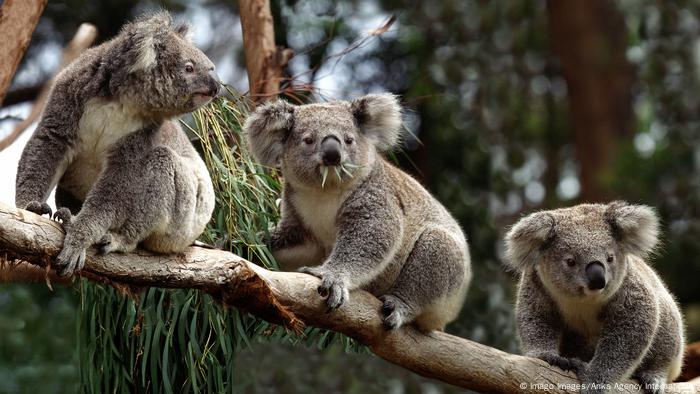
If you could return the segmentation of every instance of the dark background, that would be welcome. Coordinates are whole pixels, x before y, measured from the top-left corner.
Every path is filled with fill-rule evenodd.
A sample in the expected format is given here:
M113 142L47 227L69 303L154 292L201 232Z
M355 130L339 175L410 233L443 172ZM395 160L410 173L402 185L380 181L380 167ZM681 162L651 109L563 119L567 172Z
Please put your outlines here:
M501 264L503 234L521 215L533 210L617 199L655 206L663 219L663 243L652 262L684 309L689 341L700 340L700 173L700 2L689 0L484 1L454 0L423 2L402 0L272 1L277 43L298 53L287 69L290 86L313 91L316 99L346 98L372 91L389 91L399 94L405 103L408 134L398 162L429 188L457 217L470 239L475 275L462 315L447 331L511 352L518 352L512 313L514 279ZM236 1L75 1L49 1L5 104L9 110L34 96L59 62L61 49L83 21L97 25L100 41L112 37L126 20L159 6L194 24L195 41L216 63L223 80L241 91L248 90ZM75 324L81 310L78 291L62 288L51 292L43 285L0 285L0 392L27 392L26 381L41 382L32 392L50 392L77 378ZM452 392L456 389L423 379L366 354L345 354L335 347L324 351L278 344L261 344L239 354L240 392ZM389 31L376 37L369 34L393 14L398 18ZM362 45L344 55L345 50L360 40Z

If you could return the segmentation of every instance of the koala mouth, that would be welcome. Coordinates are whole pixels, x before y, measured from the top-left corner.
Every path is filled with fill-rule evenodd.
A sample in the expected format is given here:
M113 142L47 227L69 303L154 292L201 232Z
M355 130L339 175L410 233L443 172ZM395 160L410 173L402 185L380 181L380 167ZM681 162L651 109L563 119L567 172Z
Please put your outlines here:
M332 168L339 182L342 182L342 177L345 173L348 177L353 178L353 172L360 166L347 162L341 162L340 164L335 166L331 166L321 165L319 169L321 177L321 187L324 188L330 171L329 169Z

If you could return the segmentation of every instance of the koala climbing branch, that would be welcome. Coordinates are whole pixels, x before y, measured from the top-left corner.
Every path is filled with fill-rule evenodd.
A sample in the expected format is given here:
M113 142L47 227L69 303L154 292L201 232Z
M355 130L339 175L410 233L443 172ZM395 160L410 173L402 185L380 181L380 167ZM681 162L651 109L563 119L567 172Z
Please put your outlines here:
M574 388L578 381L574 374L551 367L542 361L508 353L441 332L421 333L408 325L392 332L384 330L380 314L381 302L365 291L353 291L348 302L337 310L327 313L325 301L317 294L318 279L306 274L269 271L228 252L195 247L191 247L186 252L175 255L157 255L141 251L129 254L96 255L90 251L82 276L92 280L99 280L118 287L139 286L154 286L172 288L194 288L205 291L226 304L238 307L262 318L298 331L304 324L337 331L354 338L367 345L378 356L421 375L475 391L493 393L566 393L579 392ZM30 212L10 207L0 203L0 260L9 265L21 261L43 267L53 260L62 247L63 231L60 224ZM665 393L700 393L700 381L668 385ZM615 393L638 393L632 380Z

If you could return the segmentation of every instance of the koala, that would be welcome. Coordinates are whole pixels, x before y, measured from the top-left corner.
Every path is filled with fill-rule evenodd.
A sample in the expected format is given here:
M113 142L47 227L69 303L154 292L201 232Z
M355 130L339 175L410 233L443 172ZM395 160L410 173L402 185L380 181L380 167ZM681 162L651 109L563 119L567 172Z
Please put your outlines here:
M583 384L582 393L608 393L613 384L630 377L637 379L646 393L663 392L663 385L674 380L680 373L684 348L684 332L682 316L674 299L658 276L644 260L657 244L659 221L654 210L649 207L617 201L609 204L586 204L556 210L536 212L520 220L506 235L506 256L509 266L520 273L516 310L516 320L524 354L541 359L564 370L574 370Z
M350 102L342 101L295 106L282 100L261 106L248 118L244 126L252 152L262 164L280 169L284 179L280 221L270 232L269 243L272 253L283 269L296 269L322 279L317 291L325 297L329 311L338 308L348 299L350 290L363 289L382 299L383 322L388 330L412 322L423 331L441 330L459 314L471 276L470 257L465 235L449 212L414 179L385 160L380 154L397 145L401 124L401 109L396 98L388 93L362 96Z
M146 249L164 253L182 251L202 233L214 207L213 185L206 167L179 124L178 117L209 103L218 93L220 84L211 61L190 42L187 25L176 25L165 11L142 17L125 25L116 37L83 53L58 75L37 128L24 150L19 163L16 181L16 206L41 214L52 214L46 200L51 190L56 186L56 219L63 221L66 231L63 249L55 261L61 275L69 275L83 267L86 249L97 243L102 253L132 251L141 241Z

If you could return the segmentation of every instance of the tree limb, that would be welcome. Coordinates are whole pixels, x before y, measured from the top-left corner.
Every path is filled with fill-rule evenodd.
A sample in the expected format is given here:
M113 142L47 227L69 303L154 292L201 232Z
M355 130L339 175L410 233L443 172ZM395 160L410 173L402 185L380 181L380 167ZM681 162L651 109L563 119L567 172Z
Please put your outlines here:
M0 64L0 106L2 103L6 92L10 84L18 66L29 44L33 32L46 5L47 0L5 0L0 7L0 52L3 56L3 60Z
M86 49L91 46L97 36L97 30L94 25L87 23L83 23L79 27L76 33L64 50L61 63L56 72L52 77L42 88L37 98L28 117L14 127L12 132L5 137L0 142L0 152L8 147L33 123L38 119L43 110L51 88L61 70L69 64L76 58Z
M298 329L303 323L343 333L369 346L372 351L386 360L425 376L468 389L490 393L570 393L578 382L573 372L565 372L538 360L508 353L442 332L421 333L409 325L393 331L385 331L380 317L381 301L365 291L353 291L347 303L337 310L327 313L325 302L317 293L318 279L307 274L270 271L225 251L193 247L182 253L174 255L157 255L142 251L129 254L97 255L90 250L82 276L114 284L176 288L195 288L207 292L228 305L232 305L270 321ZM48 219L29 212L0 204L0 256L4 255L6 261L23 260L43 267L58 254L62 246L63 232L61 225ZM700 382L669 384L666 393L696 393L700 391ZM615 390L616 393L639 393L628 380L626 389Z

